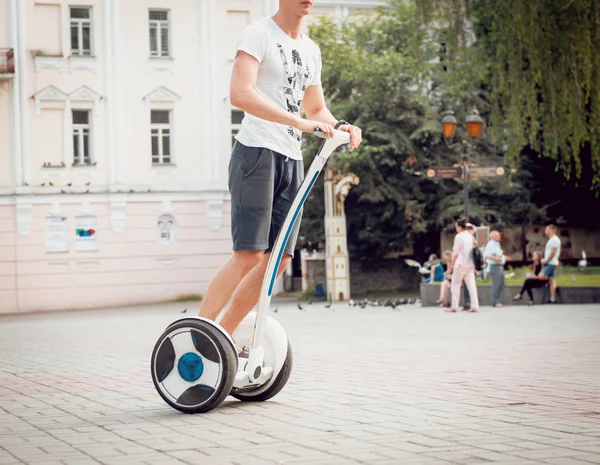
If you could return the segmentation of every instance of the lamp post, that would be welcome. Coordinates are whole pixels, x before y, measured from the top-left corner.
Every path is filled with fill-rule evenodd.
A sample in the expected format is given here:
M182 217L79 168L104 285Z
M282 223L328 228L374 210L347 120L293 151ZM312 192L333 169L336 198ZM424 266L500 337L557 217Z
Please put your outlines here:
M461 178L463 182L463 190L464 216L468 218L468 191L469 169L468 160L469 162L469 153L472 148L471 142L465 140L462 144L462 169ZM476 139L481 136L483 125L483 120L476 109L473 109L471 113L465 120L467 131L469 138ZM447 111L441 122L443 127L444 138L447 142L453 138L457 127L457 121L452 111ZM456 147L455 143L452 147Z

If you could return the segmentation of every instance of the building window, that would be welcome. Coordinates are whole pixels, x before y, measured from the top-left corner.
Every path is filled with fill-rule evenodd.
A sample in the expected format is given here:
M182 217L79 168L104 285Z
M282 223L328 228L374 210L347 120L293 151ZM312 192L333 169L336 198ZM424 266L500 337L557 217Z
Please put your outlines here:
M92 56L92 7L70 7L71 46L72 55L87 56Z
M168 110L151 110L151 137L152 159L152 164L168 164L172 162L171 139L171 112Z
M231 111L231 126L232 148L235 142L235 137L239 132L241 128L241 124L244 117L244 112L236 109Z
M72 110L73 128L73 143L74 165L87 165L91 164L91 148L90 139L91 135L90 116L90 110Z
M150 57L170 57L171 55L170 51L169 10L149 10L149 27L150 49Z

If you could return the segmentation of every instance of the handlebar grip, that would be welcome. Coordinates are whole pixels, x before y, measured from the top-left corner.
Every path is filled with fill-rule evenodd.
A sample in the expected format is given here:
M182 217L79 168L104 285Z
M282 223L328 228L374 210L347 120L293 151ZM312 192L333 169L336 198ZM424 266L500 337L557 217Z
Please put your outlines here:
M326 134L318 127L315 127L314 131L314 135L318 136L316 137L325 138L323 139L327 138Z

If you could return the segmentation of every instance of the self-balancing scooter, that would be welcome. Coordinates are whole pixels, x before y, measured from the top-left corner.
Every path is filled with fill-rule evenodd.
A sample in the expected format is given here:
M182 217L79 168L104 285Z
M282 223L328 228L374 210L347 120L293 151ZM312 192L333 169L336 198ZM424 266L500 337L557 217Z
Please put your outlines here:
M200 317L187 317L179 319L168 326L155 345L151 360L151 373L154 384L161 397L172 407L185 413L202 413L213 409L221 404L229 394L242 401L264 401L274 396L283 389L289 378L293 362L292 350L284 329L268 313L278 268L295 222L308 195L331 153L343 144L350 143L349 133L336 130L333 138L324 140L308 171L287 215L273 247L263 281L257 311L249 314L235 331L234 336L240 347L248 343L251 347L248 358L238 358L233 338L216 322ZM315 135L326 137L317 129Z

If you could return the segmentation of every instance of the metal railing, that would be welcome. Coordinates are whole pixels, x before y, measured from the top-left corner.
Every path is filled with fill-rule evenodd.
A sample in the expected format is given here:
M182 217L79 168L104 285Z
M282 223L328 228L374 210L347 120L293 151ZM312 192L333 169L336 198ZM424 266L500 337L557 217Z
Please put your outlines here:
M0 74L13 74L15 69L14 66L14 50L6 48L0 48Z

